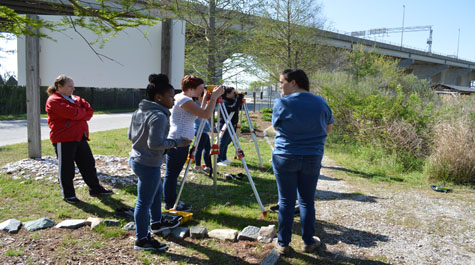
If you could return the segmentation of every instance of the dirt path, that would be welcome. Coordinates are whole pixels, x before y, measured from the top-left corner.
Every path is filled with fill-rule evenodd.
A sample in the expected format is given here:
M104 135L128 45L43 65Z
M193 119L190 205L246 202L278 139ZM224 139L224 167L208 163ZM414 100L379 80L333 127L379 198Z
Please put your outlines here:
M457 191L448 194L435 192L427 187L412 187L391 183L377 183L364 179L357 180L353 177L348 177L345 173L346 169L340 167L333 161L325 157L323 162L322 175L319 181L316 194L317 218L318 233L324 243L324 253L340 260L346 260L351 263L361 261L395 264L475 264L475 193L471 191Z

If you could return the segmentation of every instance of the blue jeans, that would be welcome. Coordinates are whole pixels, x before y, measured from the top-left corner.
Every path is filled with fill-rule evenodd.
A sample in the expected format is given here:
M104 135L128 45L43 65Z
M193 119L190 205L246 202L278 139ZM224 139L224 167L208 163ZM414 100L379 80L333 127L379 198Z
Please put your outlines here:
M210 148L210 138L208 134L207 133L203 133L200 138L200 140L198 146L196 150L195 161L195 165L197 166L201 166L201 159L203 156L205 164L205 166L210 168L212 167L211 163Z
M217 162L219 162L227 160L227 154L228 146L232 141L230 134L228 129L226 129L223 135L224 136L220 138L219 145L219 152L220 152L217 159Z
M137 201L134 212L134 218L136 226L136 238L141 239L148 236L150 223L160 222L161 218L161 201L162 193L160 171L160 167L153 167L142 165L135 162L131 157L129 160L129 165L138 177L137 192Z
M302 238L306 245L311 245L316 242L313 238L315 230L315 215L314 200L318 178L320 174L322 155L280 155L274 154L272 158L272 162L277 184L279 199L279 209L278 218L279 222L278 235L278 243L282 246L288 246L291 240L292 229L294 214L295 201L298 193L298 197L300 209L300 215Z
M189 149L189 144L188 146L182 147L173 148L168 150L166 156L166 169L163 186L165 203L167 208L173 207L177 196L176 192L177 184L177 179L186 161L188 155Z

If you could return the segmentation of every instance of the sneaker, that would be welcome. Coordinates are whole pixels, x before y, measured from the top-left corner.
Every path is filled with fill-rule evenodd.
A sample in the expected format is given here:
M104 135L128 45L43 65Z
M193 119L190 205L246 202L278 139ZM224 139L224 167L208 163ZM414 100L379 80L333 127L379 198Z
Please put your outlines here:
M321 240L316 236L314 236L315 243L311 245L304 245L304 248L303 246L302 251L308 253L312 253L316 251L317 249L321 244Z
M212 172L210 167L206 167L202 169L206 174L208 174Z
M219 166L228 166L228 164L227 164L223 161L219 162L216 164Z
M68 203L72 204L76 204L81 202L77 197L73 196L74 197L64 198L62 199Z
M172 229L180 225L180 222L183 217L182 216L178 216L181 218L170 218L164 215L162 218L160 222L155 223L151 224L151 229L152 233L157 234L163 231L168 229Z
M113 191L111 190L105 189L105 188L101 186L98 190L90 190L89 192L90 196L95 197L101 196L105 196L113 194Z
M229 160L227 159L223 161L220 162L223 162L227 164L233 163Z
M180 201L177 206L174 210L187 212L191 212L192 210L192 206L184 203ZM165 209L168 210L173 208L173 205L165 205Z
M277 241L275 241L274 248L279 255L283 255L284 256L289 255L291 251L291 247L289 246L280 246Z
M164 251L168 249L168 246L157 241L157 240L150 236L150 234L145 238L141 239L137 239L134 245L134 249L137 250L155 250Z

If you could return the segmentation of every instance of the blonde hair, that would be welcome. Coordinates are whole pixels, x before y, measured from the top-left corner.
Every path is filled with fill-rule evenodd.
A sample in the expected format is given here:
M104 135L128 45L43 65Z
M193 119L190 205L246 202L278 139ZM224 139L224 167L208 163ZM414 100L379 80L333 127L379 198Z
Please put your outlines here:
M64 86L66 82L71 81L73 80L69 77L63 74L61 74L56 78L54 82L54 86L49 86L46 91L47 94L50 95L51 95L58 91L58 87L59 85Z

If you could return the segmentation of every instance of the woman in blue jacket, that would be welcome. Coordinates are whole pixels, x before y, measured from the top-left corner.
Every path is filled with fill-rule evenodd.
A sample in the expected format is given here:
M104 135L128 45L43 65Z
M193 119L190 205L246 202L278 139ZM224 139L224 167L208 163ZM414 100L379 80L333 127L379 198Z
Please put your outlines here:
M272 162L277 184L279 199L279 211L278 215L279 225L276 249L279 254L285 255L289 253L294 213L295 200L298 192L302 237L304 244L303 251L310 253L315 251L320 244L320 240L314 235L315 216L314 199L317 183L320 174L321 162L323 156L325 139L331 130L334 119L330 108L323 98L309 92L309 81L305 72L299 69L286 69L280 76L280 86L282 90L282 97L276 100L273 109L272 123L276 131L275 142L275 147L272 158Z

